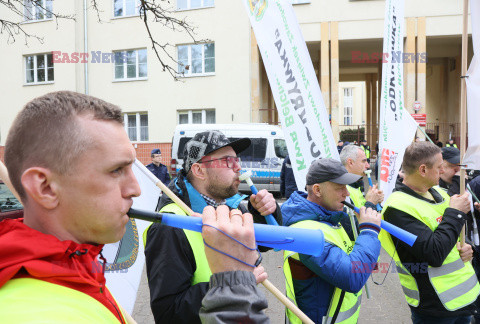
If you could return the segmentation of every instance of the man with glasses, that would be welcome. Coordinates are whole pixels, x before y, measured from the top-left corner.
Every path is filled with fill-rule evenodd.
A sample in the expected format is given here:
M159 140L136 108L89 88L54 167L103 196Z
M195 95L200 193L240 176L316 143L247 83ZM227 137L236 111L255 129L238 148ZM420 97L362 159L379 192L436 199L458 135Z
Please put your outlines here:
M200 234L186 230L178 229L154 223L144 233L145 251L152 312L157 323L200 323L199 312L202 300L208 289L208 283L211 273L205 255L203 240ZM280 225L283 218L272 194L265 190L259 191L257 195L251 195L247 207L240 203L248 196L238 194L239 178L241 166L237 154L247 149L251 143L250 139L244 138L231 142L220 131L206 131L197 134L185 145L183 169L179 172L178 177L171 181L169 188L195 212L201 213L206 206L226 205L231 209L237 208L243 213L248 212L252 214L255 222L266 223L264 216L272 213ZM164 194L159 204L160 212L186 215L184 211Z

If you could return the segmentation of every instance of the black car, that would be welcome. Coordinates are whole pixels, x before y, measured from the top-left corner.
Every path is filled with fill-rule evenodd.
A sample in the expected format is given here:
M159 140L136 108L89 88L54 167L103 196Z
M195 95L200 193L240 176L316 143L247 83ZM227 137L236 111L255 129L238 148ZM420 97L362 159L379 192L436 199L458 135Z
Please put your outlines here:
M0 221L6 218L19 218L23 217L23 206L18 200L12 193L4 182L0 180Z

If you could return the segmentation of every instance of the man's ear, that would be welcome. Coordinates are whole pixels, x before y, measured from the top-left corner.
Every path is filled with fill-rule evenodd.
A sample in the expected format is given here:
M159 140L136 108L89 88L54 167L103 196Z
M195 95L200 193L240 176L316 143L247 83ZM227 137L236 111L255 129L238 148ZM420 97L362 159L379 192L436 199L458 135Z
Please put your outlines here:
M198 163L194 163L191 167L190 173L191 171L194 177L199 179L200 180L205 180L206 176L206 170L202 165Z
M312 188L314 195L318 197L319 198L323 197L322 196L321 189L319 184L314 184L312 187Z
M38 204L47 209L53 209L57 206L59 201L58 192L58 184L54 179L54 175L51 170L40 167L33 167L24 171L21 178L21 181L28 198L34 200Z
M421 176L425 176L427 167L425 164L421 164L419 167L419 173Z

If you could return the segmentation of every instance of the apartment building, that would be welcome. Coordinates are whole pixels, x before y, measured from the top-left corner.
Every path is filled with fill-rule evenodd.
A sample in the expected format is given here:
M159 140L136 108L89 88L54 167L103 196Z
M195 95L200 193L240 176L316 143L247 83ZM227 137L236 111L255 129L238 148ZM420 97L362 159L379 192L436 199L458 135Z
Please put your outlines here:
M21 27L27 33L43 37L43 42L15 34L15 43L4 34L0 35L0 68L4 76L0 81L0 158L8 130L16 114L28 100L51 91L70 90L89 94L119 105L125 113L125 127L141 161L148 163L150 148L161 147L165 164L169 164L170 144L174 128L178 123L240 123L259 122L278 123L278 118L261 57L242 0L175 0L167 8L175 17L187 20L195 29L196 45L187 32L178 29L174 31L147 16L152 36L161 44L167 44L166 49L175 61L162 57L179 72L177 81L165 71L157 58L138 10L138 0L98 0L99 13L89 7L90 1L61 1L43 0L42 9L25 0L22 18L9 11L0 15L15 21L21 21ZM377 57L382 55L384 1L374 0L358 1L292 0L320 84L335 136L343 126L364 125L370 143L374 143L377 130L380 90L377 85L382 71ZM421 58L425 52L429 60L414 60L404 65L406 97L405 104L413 112L414 101L421 105L419 112L427 115L427 131L444 142L449 136L458 135L461 39L461 2L445 0L406 1L405 52ZM49 11L75 17L75 19L55 19Z

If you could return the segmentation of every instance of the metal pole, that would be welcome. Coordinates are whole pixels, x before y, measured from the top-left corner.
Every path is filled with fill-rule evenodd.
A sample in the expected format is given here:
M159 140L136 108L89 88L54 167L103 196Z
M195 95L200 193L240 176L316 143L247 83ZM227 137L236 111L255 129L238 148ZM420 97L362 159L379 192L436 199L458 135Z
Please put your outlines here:
M465 154L466 146L466 82L465 78L467 71L467 63L468 41L468 0L464 0L463 13L463 20L462 43L462 54L461 77L462 75L461 84L461 94L460 123L460 152L461 164L463 164L463 159ZM465 170L462 165L460 172L460 194L462 195L465 191ZM465 226L464 226L460 236L462 247L465 243Z
M84 18L84 53L88 53L88 34L87 7L87 0L83 0ZM84 70L84 91L87 96L89 94L88 73L88 57L85 57Z

